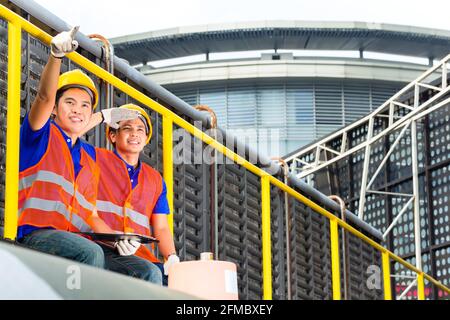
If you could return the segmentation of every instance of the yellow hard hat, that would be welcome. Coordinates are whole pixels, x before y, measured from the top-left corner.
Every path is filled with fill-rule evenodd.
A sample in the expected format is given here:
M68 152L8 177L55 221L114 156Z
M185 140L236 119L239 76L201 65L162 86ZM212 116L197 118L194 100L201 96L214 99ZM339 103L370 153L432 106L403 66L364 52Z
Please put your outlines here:
M149 143L152 136L152 126L150 118L147 113L144 109L134 104L126 104L119 107L120 108L128 109L130 110L134 110L140 113L140 119L145 120L145 124L147 129L147 137L146 144L148 144ZM106 135L109 140L109 134L110 128L107 124L106 129Z
M93 102L92 109L94 110L98 103L98 92L94 83L93 80L79 69L77 69L70 71L66 72L60 75L58 82L58 90L65 88L72 88L72 87L76 88L89 89L93 96L92 97Z

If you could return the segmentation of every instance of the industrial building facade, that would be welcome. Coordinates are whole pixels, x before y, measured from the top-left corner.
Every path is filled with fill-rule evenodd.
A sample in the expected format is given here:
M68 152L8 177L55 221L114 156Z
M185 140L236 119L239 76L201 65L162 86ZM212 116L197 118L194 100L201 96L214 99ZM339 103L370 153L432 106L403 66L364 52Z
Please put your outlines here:
M347 22L338 23L295 21L265 21L259 22L183 27L120 37L112 39L117 55L125 59L152 80L161 85L191 105L206 104L216 112L219 126L232 130L246 129L254 131L248 139L251 145L270 156L282 156L354 121L374 110L401 88L428 68L428 63L443 56L449 48L450 32L402 26ZM266 134L268 130L275 132L272 144L268 144ZM417 59L394 58L385 54L407 55ZM179 59L191 56L193 61ZM372 55L372 51L385 56Z

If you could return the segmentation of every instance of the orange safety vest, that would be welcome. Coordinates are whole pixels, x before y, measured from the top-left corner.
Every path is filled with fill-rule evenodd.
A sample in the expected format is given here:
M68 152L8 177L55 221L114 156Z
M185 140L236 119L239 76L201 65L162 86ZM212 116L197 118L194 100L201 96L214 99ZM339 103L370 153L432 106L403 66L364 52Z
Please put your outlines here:
M50 227L60 230L74 232L87 232L92 231L87 221L90 217L95 207L97 194L98 174L95 162L82 148L80 163L82 167L76 179L71 153L63 136L55 125L51 124L47 149L40 161L35 165L19 173L19 214L18 226L29 225L37 227Z
M108 226L117 231L130 232L148 236L152 236L151 227L151 217L157 201L162 192L162 178L159 172L146 164L142 163L138 178L138 184L133 188L124 162L112 152L104 149L96 148L96 159L100 174L98 189L97 208L98 214L105 222ZM135 255L156 263L160 262L146 245L141 245Z

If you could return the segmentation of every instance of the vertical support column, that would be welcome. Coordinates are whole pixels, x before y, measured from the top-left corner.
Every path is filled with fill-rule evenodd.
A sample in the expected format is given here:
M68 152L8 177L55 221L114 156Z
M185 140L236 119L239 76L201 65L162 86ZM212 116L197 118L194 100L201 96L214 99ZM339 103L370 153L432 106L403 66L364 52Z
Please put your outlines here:
M4 237L11 240L15 240L17 234L18 216L19 163L20 111L21 73L21 26L10 22L8 25L8 75L7 86L8 90L7 97L7 111L6 154L6 170L5 193L5 224Z
M272 279L271 236L270 204L270 183L269 176L266 175L261 177L261 185L262 207L262 257L263 279L263 300L272 300Z
M425 300L424 280L424 277L422 272L417 274L417 284L418 300Z
M367 144L365 148L365 152L364 161L361 184L359 204L358 213L359 218L363 220L364 211L366 194L367 186L367 182L368 178L370 161L371 147L370 141L373 135L374 119L373 115L369 120L368 127L368 131L366 141Z
M442 65L442 81L441 88L443 89L447 88L447 74L448 70L447 69L447 65L448 61L444 61Z
M414 119L411 124L411 145L412 167L413 184L414 206L414 226L415 242L415 246L416 268L422 271L422 262L421 239L420 212L419 185L418 162L418 156L417 133L417 123ZM420 296L420 292L419 288L421 284L423 287L423 274L417 274L418 288L419 294Z
M170 229L173 235L174 226L173 217L173 209L174 211L173 202L173 196L174 198L173 189L173 121L170 117L163 116L163 173L167 191L167 197L169 205L170 210L170 214L168 216L168 221Z
M340 271L339 252L338 225L337 220L337 218L330 219L330 231L331 253L332 289L333 300L341 300L340 277Z
M384 299L387 300L392 300L392 291L391 286L390 271L390 267L389 254L386 252L382 252L382 265L383 275L384 295Z

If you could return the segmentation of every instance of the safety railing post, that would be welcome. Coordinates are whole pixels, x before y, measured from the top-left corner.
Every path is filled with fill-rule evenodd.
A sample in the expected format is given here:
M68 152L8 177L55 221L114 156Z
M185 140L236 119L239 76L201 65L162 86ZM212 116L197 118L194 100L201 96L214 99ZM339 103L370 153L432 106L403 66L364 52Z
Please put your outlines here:
M382 252L382 265L383 275L384 295L384 299L387 300L392 300L391 278L390 269L390 263L389 254L386 252Z
M174 208L173 205L173 121L170 117L163 116L163 154L163 174L166 185L168 204L169 202L170 213L168 216L169 227L173 235L174 226L173 211Z
M332 289L333 300L341 300L340 279L339 251L338 232L338 226L337 219L330 219L330 231L331 253Z
M418 300L425 300L424 275L422 272L418 272L420 273L417 273L417 294Z
M17 234L18 216L19 160L20 107L21 79L21 26L10 22L8 24L8 51L7 106L6 157L5 204L5 224L4 237L11 240L15 239Z
M270 209L270 181L269 176L266 175L261 177L261 185L262 207L262 257L263 279L263 300L272 300L272 269L271 246L271 232Z

